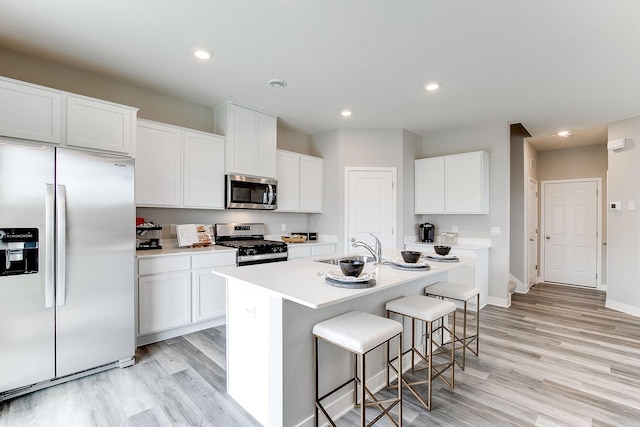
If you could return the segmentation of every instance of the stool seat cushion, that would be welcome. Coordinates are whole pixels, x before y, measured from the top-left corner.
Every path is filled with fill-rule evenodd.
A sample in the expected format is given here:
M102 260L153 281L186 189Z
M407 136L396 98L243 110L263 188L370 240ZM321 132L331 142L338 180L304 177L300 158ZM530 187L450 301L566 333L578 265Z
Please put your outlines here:
M394 337L402 332L403 328L402 324L397 321L368 313L357 311L351 311L316 324L313 328L313 334L327 341L356 353L363 354Z
M431 322L441 318L455 311L456 307L454 303L435 298L428 297L423 295L411 295L405 297L390 301L386 305L387 310L426 321Z
M465 301L479 294L479 289L473 285L451 282L438 282L438 283L425 287L425 293L442 297Z

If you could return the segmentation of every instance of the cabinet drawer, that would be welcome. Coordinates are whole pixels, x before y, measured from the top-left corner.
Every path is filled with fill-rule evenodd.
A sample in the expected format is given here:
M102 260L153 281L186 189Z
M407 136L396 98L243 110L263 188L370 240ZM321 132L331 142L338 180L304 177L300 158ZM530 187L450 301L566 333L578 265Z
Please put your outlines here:
M138 260L138 271L139 275L143 275L185 270L190 270L190 256L169 256L167 257L163 257Z
M220 266L227 266L236 264L236 251L230 251L217 253L193 255L193 268L196 269L213 267Z

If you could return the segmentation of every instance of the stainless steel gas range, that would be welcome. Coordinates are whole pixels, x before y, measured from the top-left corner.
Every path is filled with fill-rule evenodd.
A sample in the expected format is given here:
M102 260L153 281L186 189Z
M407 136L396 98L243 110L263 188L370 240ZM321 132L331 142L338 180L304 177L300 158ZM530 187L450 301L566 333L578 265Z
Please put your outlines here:
M237 260L236 264L240 266L272 262L285 261L288 259L287 243L281 241L267 240L264 239L265 227L264 223L223 223L214 225L215 244L237 249Z

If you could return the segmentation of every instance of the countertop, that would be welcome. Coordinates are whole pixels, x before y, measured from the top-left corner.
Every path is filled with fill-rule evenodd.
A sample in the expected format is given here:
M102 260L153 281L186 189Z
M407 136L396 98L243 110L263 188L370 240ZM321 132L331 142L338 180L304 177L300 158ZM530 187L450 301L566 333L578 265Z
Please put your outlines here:
M172 247L160 249L142 250L136 250L136 257L139 259L153 257L175 255L190 255L203 253L236 251L236 248L224 247L225 246L212 245L212 246L196 248L184 247ZM300 243L287 243L288 246L309 246L325 244L336 244L336 242L330 241L317 241L308 241Z
M213 273L231 279L236 279L251 284L272 295L315 309L322 308L423 278L439 274L463 265L473 265L474 259L470 257L460 257L460 262L450 263L429 262L431 269L426 271L415 271L399 270L387 265L366 264L364 273L375 271L377 276L375 286L363 289L347 289L337 287L327 284L321 274L332 271L339 271L339 266L313 261L317 259L333 258L340 257L335 255L296 259L283 262L262 264L238 267L222 267L214 269ZM401 252L397 250L383 251L383 257L390 259L397 258Z
M140 259L152 257L176 255L191 255L215 252L236 252L235 248L226 247L222 246L212 245L213 246L195 248L185 247L175 247L159 249L145 250L136 250L136 257Z
M450 244L444 244L436 242L430 242L432 243L415 241L413 242L409 242L404 244L414 245L418 245L427 247L432 247L435 245L442 245L451 246L452 250L451 254L454 254L456 249L465 250L485 250L490 248L491 246L490 244L476 243L471 243L459 242L454 245Z

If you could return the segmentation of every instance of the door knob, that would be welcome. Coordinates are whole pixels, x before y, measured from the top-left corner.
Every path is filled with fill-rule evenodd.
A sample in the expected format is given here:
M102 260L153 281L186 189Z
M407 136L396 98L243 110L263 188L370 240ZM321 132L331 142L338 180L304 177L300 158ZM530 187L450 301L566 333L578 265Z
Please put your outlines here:
M548 241L550 238L550 236L545 236L545 237Z
M532 242L535 240L531 238L530 237L529 241Z

